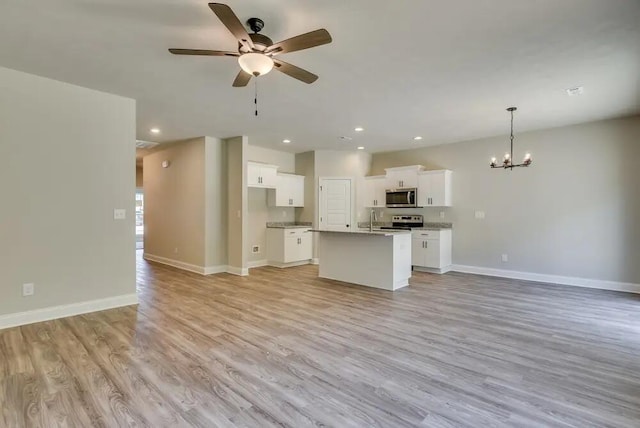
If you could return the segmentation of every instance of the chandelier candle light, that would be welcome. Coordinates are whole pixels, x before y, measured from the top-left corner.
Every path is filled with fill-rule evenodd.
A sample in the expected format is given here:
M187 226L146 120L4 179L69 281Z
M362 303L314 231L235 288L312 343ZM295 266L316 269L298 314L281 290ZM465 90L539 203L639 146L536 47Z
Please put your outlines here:
M495 157L492 158L490 164L491 168L495 168L512 169L516 167L528 167L532 163L532 159L530 153L526 153L522 163L520 164L512 164L513 152L513 143L514 139L513 128L513 113L518 107L510 107L505 110L510 111L511 117L511 122L510 145L510 152L506 153L505 154L502 162L499 166Z

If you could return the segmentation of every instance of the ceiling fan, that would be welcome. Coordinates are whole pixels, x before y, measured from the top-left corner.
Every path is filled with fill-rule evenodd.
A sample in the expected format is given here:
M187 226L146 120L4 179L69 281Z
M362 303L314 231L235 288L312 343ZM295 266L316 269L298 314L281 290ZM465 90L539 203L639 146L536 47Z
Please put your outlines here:
M250 18L247 23L254 34L248 34L244 26L229 6L221 3L209 3L209 6L227 28L238 39L238 52L195 49L168 49L172 54L183 55L222 56L237 57L241 70L233 82L233 87L245 87L253 76L257 77L266 74L274 68L296 79L309 84L317 80L318 76L310 72L276 58L277 55L306 49L330 43L332 39L327 30L321 29L293 37L274 44L269 37L258 33L264 28L264 22L258 18Z

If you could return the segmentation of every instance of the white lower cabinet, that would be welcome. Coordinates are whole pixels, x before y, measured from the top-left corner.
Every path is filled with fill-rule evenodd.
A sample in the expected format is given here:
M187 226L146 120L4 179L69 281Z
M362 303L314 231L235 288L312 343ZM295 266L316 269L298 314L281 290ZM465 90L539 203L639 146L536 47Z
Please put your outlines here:
M452 233L451 229L443 229L439 230L416 230L412 231L412 265L419 270L423 270L436 273L444 273L450 270L452 262Z
M308 262L312 257L312 234L309 228L267 228L267 260L269 265L280 267L284 267L297 265Z

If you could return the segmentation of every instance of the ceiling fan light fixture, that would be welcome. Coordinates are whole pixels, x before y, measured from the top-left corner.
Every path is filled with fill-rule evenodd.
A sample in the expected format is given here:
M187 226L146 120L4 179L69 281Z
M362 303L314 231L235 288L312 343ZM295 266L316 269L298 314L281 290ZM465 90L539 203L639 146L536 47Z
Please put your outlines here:
M274 68L274 61L268 56L264 54L255 52L251 52L243 54L238 58L238 62L243 71L257 77L268 73Z

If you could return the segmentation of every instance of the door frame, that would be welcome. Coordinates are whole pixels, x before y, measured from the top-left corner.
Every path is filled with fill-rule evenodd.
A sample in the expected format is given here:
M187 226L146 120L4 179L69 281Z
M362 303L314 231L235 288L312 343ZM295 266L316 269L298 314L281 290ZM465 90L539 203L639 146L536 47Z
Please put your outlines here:
M357 224L354 223L356 213L355 212L356 205L355 196L355 178L346 176L322 176L318 177L317 188L317 206L318 208L315 214L315 219L318 229L322 230L322 226L320 220L320 216L322 207L321 202L321 189L324 180L350 180L350 229L357 230Z

